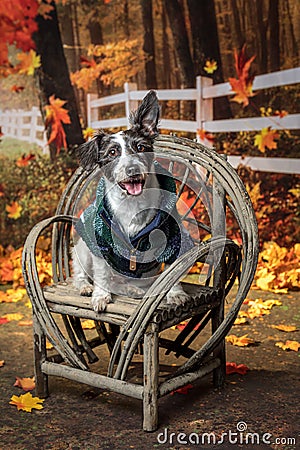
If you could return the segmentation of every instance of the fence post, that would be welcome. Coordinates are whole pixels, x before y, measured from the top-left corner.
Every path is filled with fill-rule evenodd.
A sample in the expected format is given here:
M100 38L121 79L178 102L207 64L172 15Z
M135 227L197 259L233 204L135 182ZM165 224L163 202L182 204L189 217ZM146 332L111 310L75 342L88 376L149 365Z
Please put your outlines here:
M32 107L31 112L30 131L30 138L29 142L33 142L36 143L37 141L37 134L36 136L37 130L37 121L39 113L39 111L38 107Z
M22 140L23 136L23 127L24 121L23 123L24 114L23 110L19 109L16 112L16 130L15 134L17 138L18 139Z
M92 123L98 120L98 110L97 108L93 108L91 104L92 104L93 100L97 99L97 94L87 94L87 125L89 128L93 128L92 125Z
M127 125L128 129L130 125L128 119L131 112L132 111L136 109L137 109L137 101L135 101L131 100L130 95L130 91L136 90L137 88L137 84L135 83L130 83L126 82L124 85L125 101L125 113L127 121Z
M196 81L196 88L198 93L196 103L196 116L197 130L201 130L204 129L204 125L205 121L213 121L213 99L209 98L207 99L203 98L203 88L213 85L213 80L209 78L205 77L197 76ZM197 131L197 140L200 141L199 136Z

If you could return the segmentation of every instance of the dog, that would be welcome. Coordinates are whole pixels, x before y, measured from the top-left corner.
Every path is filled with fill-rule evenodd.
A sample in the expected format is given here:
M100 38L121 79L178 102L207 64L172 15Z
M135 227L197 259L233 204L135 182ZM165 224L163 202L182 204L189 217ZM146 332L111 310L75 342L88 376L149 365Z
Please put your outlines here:
M149 91L136 111L129 116L130 126L128 130L106 135L102 130L93 138L81 146L77 153L82 167L88 169L98 165L101 169L101 178L97 188L95 201L85 209L75 227L80 237L73 249L73 283L83 296L91 296L91 304L96 312L104 311L108 303L112 302L112 293L129 295L138 298L143 296L148 286L160 272L163 262L167 266L194 245L189 234L182 224L176 208L176 185L170 173L154 160L153 143L158 134L158 126L160 109L157 96L155 91ZM168 304L182 304L188 297L179 282L165 295Z

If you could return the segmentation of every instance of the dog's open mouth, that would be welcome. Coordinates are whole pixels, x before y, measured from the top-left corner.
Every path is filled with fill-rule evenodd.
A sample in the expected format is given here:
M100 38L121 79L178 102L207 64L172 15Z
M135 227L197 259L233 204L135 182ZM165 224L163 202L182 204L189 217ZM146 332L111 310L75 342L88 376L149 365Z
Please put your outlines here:
M136 196L142 193L145 182L145 175L135 175L137 176L130 177L126 179L119 183L119 186L124 190L130 195Z

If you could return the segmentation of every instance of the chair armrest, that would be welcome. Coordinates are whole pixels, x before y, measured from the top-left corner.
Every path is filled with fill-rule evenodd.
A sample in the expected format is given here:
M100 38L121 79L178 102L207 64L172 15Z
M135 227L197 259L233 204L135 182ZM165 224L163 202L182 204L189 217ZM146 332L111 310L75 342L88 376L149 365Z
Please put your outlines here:
M40 282L36 262L36 250L37 242L41 234L46 228L55 223L66 223L71 225L75 220L72 216L59 215L43 220L33 227L26 240L22 256L22 271L27 291L33 307L33 313L43 331L51 343L64 359L76 367L87 371L87 368L74 352L57 326L48 308Z

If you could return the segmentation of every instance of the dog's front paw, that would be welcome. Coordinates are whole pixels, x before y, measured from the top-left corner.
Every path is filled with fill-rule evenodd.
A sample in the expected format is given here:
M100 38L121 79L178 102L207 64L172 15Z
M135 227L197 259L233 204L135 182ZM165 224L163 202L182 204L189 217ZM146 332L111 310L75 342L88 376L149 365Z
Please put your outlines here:
M184 304L186 302L190 299L189 295L185 292L184 291L180 285L175 285L167 294L167 304L180 305Z
M87 285L83 285L80 289L80 295L83 296L92 296L93 290L93 286L90 284L85 284Z
M107 304L111 302L112 298L110 293L108 292L103 291L103 293L95 292L97 293L94 292L91 299L91 304L95 312L100 312L105 311Z
M130 285L128 284L125 289L125 292L127 296L135 298L141 298L144 296L145 292L145 290L133 285Z

